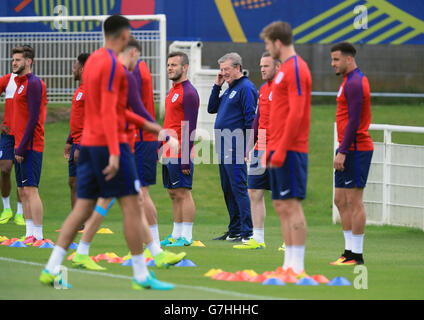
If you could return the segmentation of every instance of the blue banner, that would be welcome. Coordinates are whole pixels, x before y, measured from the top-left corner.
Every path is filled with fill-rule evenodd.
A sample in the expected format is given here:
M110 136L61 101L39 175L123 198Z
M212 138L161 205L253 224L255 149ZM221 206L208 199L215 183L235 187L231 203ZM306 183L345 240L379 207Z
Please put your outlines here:
M333 43L341 41L348 41L354 43L381 44L424 44L424 0L324 0L320 1L308 0L291 1L287 0L85 0L9 0L0 6L0 15L9 17L67 15L104 15L116 13L127 14L165 14L167 18L167 36L170 41L177 40L198 41L260 42L259 34L265 25L277 20L289 21L293 29L296 43ZM31 32L36 31L61 32L66 30L60 29L52 23L0 23L0 32ZM101 30L100 22L69 22L66 31L88 31ZM152 29L152 23L139 22L132 22L133 29Z

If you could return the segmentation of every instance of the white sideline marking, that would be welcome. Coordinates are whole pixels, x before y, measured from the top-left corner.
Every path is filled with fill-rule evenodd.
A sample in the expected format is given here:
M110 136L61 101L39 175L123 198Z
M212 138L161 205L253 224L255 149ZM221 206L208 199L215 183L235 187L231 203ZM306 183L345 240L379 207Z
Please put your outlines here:
M175 284L176 287L181 288L203 291L234 296L241 297L249 299L266 300L287 300L287 298L281 298L248 294L237 292L224 290L205 287L199 286L194 286L178 284ZM108 273L103 272L83 270L73 269L69 268L68 271L86 274L115 278L121 279L132 280L132 277L128 276ZM4 261L13 263L17 263L36 266L43 267L45 266L43 264L29 261L13 259L13 258L0 257L0 261Z

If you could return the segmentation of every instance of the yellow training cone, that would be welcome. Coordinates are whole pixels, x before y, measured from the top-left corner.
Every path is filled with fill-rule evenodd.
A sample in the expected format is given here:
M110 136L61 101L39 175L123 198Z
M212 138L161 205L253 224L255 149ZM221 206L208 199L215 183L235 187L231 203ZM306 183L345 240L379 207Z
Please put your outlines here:
M98 230L97 233L100 234L113 234L113 232L108 228L102 228Z

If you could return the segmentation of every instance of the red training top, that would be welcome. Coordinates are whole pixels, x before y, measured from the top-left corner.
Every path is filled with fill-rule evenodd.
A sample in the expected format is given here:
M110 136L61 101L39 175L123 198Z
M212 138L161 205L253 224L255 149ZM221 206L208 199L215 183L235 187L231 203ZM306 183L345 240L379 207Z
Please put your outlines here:
M275 151L270 162L277 166L283 166L286 157L287 151L292 151L304 153L308 153L308 141L310 125L311 94L312 86L312 81L309 68L305 61L298 55L294 55L285 61L281 66L273 81L269 128L270 132L269 151Z
M70 119L70 126L72 141L75 144L79 144L82 135L84 122L84 112L85 94L85 90L82 82L76 90L74 94L72 99L72 103Z

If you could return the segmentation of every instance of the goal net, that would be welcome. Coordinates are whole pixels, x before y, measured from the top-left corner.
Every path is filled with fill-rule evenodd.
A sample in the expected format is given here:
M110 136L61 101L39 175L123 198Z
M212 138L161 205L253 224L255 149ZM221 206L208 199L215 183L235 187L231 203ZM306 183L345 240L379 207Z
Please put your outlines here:
M98 16L60 16L10 17L0 17L0 23L46 23L57 24L57 31L51 32L10 32L0 33L0 75L11 73L11 51L13 47L25 44L31 45L35 51L33 72L46 83L49 103L70 103L76 86L72 73L73 65L78 55L84 52L91 53L103 45L103 36L102 31L74 32L69 32L70 28L65 28L66 24L77 22L102 22L109 16L102 15ZM130 21L151 21L149 30L132 30L132 34L140 41L142 48L141 59L145 61L149 68L152 76L155 100L160 102L160 105L164 105L166 94L166 15L126 15ZM3 97L0 102L5 102Z

